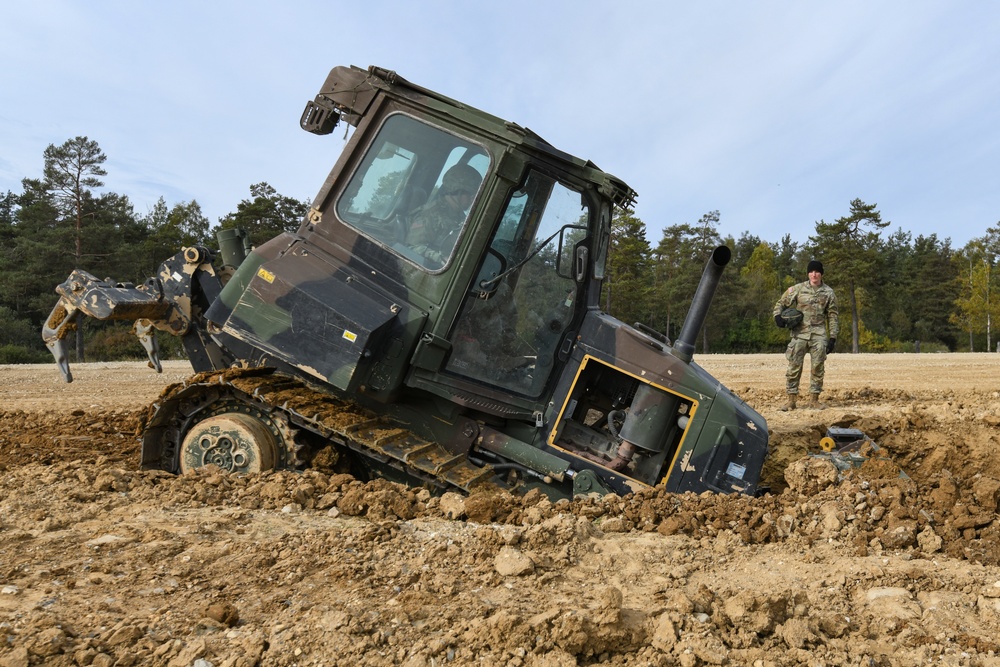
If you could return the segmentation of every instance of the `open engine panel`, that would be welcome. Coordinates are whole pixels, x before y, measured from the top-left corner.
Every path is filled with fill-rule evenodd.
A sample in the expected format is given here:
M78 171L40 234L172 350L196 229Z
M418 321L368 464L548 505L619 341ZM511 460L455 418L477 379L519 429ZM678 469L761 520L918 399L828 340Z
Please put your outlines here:
M608 468L649 486L657 484L670 468L698 405L696 401L651 383L592 357L586 357L564 407L550 443L553 447Z

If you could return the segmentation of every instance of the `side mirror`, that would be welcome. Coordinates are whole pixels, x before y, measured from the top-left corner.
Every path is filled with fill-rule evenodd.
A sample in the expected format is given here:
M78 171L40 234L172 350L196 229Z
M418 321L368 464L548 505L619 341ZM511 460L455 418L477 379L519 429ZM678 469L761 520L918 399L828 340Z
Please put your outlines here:
M500 283L499 279L506 269L506 263L505 258L496 251L491 248L484 259L483 263L477 276L470 290L471 293L482 299L487 299L496 291Z
M581 282L586 274L588 252L581 242L587 233L587 227L580 225L564 225L558 232L558 245L556 251L556 271L558 275L568 279L575 278L577 282ZM574 230L568 234L567 230Z

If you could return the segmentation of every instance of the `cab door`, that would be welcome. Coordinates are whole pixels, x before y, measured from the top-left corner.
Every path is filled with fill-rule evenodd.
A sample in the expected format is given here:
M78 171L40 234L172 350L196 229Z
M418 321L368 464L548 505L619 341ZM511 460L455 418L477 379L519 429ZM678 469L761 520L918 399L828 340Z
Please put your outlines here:
M588 240L589 208L580 192L537 170L530 170L521 187L512 192L484 257L477 277L466 296L450 337L451 351L444 372L530 398L539 397L560 364L560 351L578 319L580 282L578 257L586 251Z

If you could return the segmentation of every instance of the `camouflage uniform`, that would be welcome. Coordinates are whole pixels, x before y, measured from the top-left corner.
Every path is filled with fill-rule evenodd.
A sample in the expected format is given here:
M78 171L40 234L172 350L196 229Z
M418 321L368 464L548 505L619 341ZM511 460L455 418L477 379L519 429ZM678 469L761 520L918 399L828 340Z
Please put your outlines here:
M426 259L424 265L431 269L443 266L457 241L457 237L466 216L464 211L458 210L442 197L418 209L413 218L413 222L407 237L407 244Z
M837 338L839 331L839 314L834 290L824 283L814 288L808 280L789 287L774 306L773 315L778 316L785 308L795 308L803 313L803 322L791 330L791 339L786 350L788 365L786 376L786 392L791 395L797 395L806 352L810 354L811 366L810 393L817 395L822 392L825 373L825 361L827 354L827 340Z
M471 165L459 164L451 167L443 176L439 191L432 201L416 210L412 216L412 222L406 238L407 245L417 252L426 260L422 263L428 268L435 269L442 267L457 243L459 233L466 219L466 208L471 202L482 181L482 177ZM462 195L468 196L463 202Z

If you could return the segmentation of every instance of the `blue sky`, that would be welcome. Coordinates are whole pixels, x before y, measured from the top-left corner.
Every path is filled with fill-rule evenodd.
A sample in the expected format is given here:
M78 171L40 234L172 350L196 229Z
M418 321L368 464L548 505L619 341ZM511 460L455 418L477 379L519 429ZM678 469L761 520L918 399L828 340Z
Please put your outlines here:
M169 205L196 200L213 224L249 196L249 185L266 180L282 194L304 200L314 197L343 146L343 132L319 138L298 129L299 115L334 65L384 66L421 85L531 128L557 147L587 159L629 183L639 194L636 210L654 246L667 226L695 222L708 211L719 210L721 235L755 234L767 241L807 241L817 222L847 215L852 198L877 204L890 229L950 240L958 248L1000 221L1000 3L981 1L880 0L821 2L803 0L598 2L588 0L369 2L178 0L169 2L35 0L7 5L0 31L0 191L20 192L22 177L41 178L44 148L82 134L97 142L108 157L105 189L129 196L138 214L146 214L161 195Z

